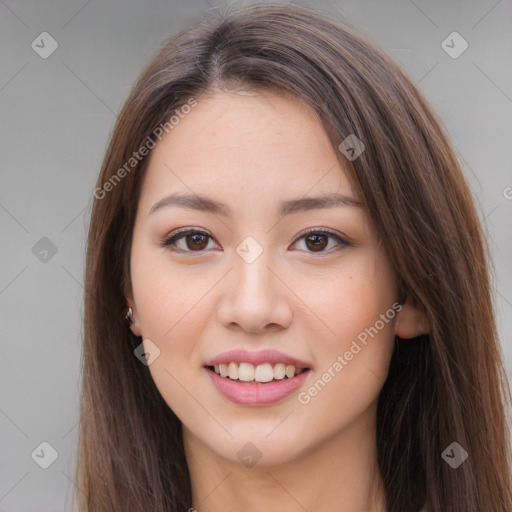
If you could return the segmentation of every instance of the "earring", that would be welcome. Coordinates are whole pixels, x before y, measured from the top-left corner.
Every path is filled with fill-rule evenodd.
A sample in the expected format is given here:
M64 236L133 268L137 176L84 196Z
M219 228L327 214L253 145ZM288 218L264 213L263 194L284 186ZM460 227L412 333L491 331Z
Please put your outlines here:
M125 319L130 322L131 325L133 323L133 319L132 316L133 312L131 307L129 307L128 310L127 315L126 313Z

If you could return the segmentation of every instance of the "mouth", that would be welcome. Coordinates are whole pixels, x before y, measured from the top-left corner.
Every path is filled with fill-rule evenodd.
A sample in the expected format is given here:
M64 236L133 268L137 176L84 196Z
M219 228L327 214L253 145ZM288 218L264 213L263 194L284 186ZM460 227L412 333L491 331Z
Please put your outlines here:
M293 365L263 363L256 366L249 364L231 362L205 366L204 368L213 385L224 398L235 404L245 406L266 406L278 403L291 397L299 388L305 384L311 370L310 368L298 368ZM253 374L250 365L254 368Z
M239 349L231 350L218 355L212 359L205 361L203 368L209 377L212 384L224 398L236 404L246 406L265 406L274 404L290 398L299 388L305 384L313 368L310 363L276 350L268 348L257 352Z
M205 368L211 372L223 378L237 383L251 385L261 385L294 379L301 374L310 371L310 367L299 367L291 364L277 363L265 363L256 365L246 362L234 362L229 362L212 365L206 365Z

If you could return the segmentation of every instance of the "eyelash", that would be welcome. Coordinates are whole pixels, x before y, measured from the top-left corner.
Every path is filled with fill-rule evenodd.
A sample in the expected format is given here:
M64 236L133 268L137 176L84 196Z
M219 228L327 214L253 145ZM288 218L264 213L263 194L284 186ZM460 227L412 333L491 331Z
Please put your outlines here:
M159 245L164 248L169 248L169 250L179 253L195 253L199 254L205 252L205 249L197 251L185 250L173 248L169 247L173 245L179 240L191 234L198 234L203 235L211 239L214 239L208 233L199 229L184 228L184 229L172 233L161 240ZM313 234L318 235L325 235L336 240L341 247L336 248L333 250L314 252L316 251L306 251L312 254L329 254L333 252L352 245L335 232L330 230L313 228L309 228L300 234L297 241Z

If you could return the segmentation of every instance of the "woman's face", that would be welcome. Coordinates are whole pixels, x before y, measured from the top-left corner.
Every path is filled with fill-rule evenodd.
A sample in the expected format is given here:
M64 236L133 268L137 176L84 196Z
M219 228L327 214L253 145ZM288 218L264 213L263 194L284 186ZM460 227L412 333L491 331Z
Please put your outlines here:
M373 440L377 397L387 375L396 330L397 288L394 273L336 153L311 109L299 101L270 93L218 93L197 103L154 148L142 187L134 231L131 258L132 294L126 296L135 313L133 331L144 338L144 348L156 357L149 365L150 374L164 399L183 423L186 445L196 446L239 464L258 459L261 466L288 462L359 425L360 435ZM179 231L190 230L165 246L164 242ZM188 196L178 202L164 201L170 195ZM319 197L339 195L338 200L320 201ZM293 361L295 368L307 368L294 377Z

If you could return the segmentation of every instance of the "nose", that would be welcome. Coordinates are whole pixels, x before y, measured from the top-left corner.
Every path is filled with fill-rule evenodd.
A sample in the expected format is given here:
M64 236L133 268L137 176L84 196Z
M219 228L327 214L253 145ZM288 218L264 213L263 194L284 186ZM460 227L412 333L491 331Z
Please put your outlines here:
M288 327L292 321L293 313L290 301L293 294L288 287L277 268L263 252L256 260L249 263L239 256L235 257L234 266L223 281L222 295L217 308L218 319L224 326L231 329L236 328L253 333L261 333L277 331Z

